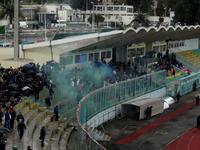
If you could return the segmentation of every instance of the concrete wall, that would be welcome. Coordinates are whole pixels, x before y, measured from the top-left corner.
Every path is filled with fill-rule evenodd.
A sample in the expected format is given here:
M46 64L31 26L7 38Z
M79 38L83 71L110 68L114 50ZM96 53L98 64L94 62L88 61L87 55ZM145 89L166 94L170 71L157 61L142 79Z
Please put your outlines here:
M123 31L110 31L112 32L102 33L100 34L96 33L72 37L59 40L56 40L51 42L52 48L53 59L58 62L59 62L60 55L65 54L79 48L87 46L107 39L110 38L115 35L122 32ZM21 58L24 58L33 60L35 62L42 64L46 62L47 61L51 60L51 52L50 41L48 41L46 42L36 43L23 46L23 50L21 53Z
M118 105L113 107L112 107L96 115L89 120L88 120L86 124L90 126L90 127L94 127L95 128L104 123L109 121L113 119L118 115L121 113L121 104ZM134 101L136 101L140 99L147 98L153 98L162 97L166 95L166 88L162 88L162 89L157 90L153 92L146 94L135 99L133 99L127 102L123 103L123 104L130 103Z

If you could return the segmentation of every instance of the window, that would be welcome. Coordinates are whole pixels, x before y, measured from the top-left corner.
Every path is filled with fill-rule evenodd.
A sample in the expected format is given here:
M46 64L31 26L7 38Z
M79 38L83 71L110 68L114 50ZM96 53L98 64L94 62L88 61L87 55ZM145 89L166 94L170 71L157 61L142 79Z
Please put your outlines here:
M66 59L66 64L73 64L73 56L67 56Z
M63 65L73 64L73 56L63 56L65 57L60 57L60 63Z
M107 58L106 57L106 52L101 52L101 59Z
M98 12L99 11L102 11L102 7L97 7Z
M107 7L108 12L109 11L113 11L113 7Z
M137 55L144 55L144 48L138 48L137 51Z
M98 61L99 59L99 53L94 53L94 61Z
M93 61L94 60L93 57L94 57L93 53L90 53L89 56L89 61Z
M153 46L153 51L155 52L159 52L159 46Z
M107 51L106 58L111 58L111 51Z
M76 55L75 58L75 63L80 63L80 55Z
M81 54L80 57L80 63L84 63L87 62L87 55L85 54Z
M134 48L130 49L128 51L128 57L134 57L136 54L136 49Z
M76 55L75 58L75 63L83 63L87 62L87 55L85 54L79 54L81 55Z
M101 52L101 59L105 59L104 58L106 59L111 58L111 51L103 51L105 52Z
M119 11L119 7L114 7L115 12L116 11Z
M167 49L167 45L163 45L163 51L166 51Z
M126 7L121 7L121 11L126 11Z
M134 12L133 11L133 9L131 8L127 8L127 12L130 13Z

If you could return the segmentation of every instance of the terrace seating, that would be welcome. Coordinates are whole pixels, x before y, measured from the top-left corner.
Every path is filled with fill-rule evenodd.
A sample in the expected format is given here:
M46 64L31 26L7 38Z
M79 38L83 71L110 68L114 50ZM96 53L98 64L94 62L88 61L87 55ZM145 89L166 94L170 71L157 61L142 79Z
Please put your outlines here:
M20 142L16 128L11 134L10 132L7 136L7 143L6 148L11 150L13 146L17 146L19 150L20 149L26 149L29 144L33 149L37 150L41 149L39 137L40 133L40 129L44 126L46 127L45 149L51 150L55 150L59 149L63 150L66 149L69 140L68 139L70 134L71 134L74 127L69 125L66 120L66 119L62 118L61 117L59 121L54 122L52 119L53 114L51 112L47 111L47 109L39 107L38 105L28 100L26 100L16 105L15 109L17 113L21 111L25 118L26 128L24 135L22 140Z
M177 52L177 56L181 58L183 61L184 59L184 62L196 68L196 69L200 69L200 51L199 49L197 50L191 50L178 53Z

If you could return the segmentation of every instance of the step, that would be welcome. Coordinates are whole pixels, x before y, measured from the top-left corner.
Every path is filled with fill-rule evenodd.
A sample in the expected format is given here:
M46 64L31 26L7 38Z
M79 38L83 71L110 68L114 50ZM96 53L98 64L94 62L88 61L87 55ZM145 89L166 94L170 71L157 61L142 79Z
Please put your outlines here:
M32 148L36 150L40 150L41 149L39 137L40 135L40 131L43 126L45 126L46 127L48 123L49 123L51 119L51 115L47 115L49 116L45 116L47 117L39 124L34 133L33 137Z
M45 112L41 112L43 113L38 113L38 115L33 118L33 116L31 122L30 120L30 125L28 125L26 131L24 135L25 138L23 138L24 148L25 150L28 145L32 145L33 138L32 138L35 128L35 126L41 122L41 118L43 119L46 114Z
M58 145L60 138L63 133L63 131L64 133L68 125L66 122L64 123L59 124L59 125L55 131L54 129L55 133L52 133L52 135L51 142L52 140L51 146L51 150L58 149L59 145Z
M52 142L51 139L53 131L56 130L59 124L59 122L49 122L51 123L47 124L46 130L46 134L45 141L47 144L45 147L45 150L50 150L51 148L51 144L50 143Z
M69 140L70 136L71 136L72 132L74 129L74 127L70 127L68 128L67 128L63 135L61 137L58 144L59 144L60 148L60 150L66 150L69 143L68 144Z

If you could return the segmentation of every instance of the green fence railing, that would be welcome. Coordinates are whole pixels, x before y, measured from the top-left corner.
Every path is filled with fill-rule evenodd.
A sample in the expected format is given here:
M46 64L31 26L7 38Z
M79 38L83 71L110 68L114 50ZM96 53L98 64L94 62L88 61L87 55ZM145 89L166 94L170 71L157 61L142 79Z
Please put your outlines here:
M195 82L196 84L196 88L200 87L200 72L199 72L192 74L186 77L180 79L179 82L179 91L181 95L184 95L189 93L192 92L194 84Z
M91 93L82 99L80 103L80 116L79 116L81 124L85 123L94 116L99 113L109 108L125 102L131 99L136 98L145 94L156 90L161 88L165 86L166 72L167 71L160 71L158 72L146 75L130 80L125 81L120 83L105 87L97 90Z

